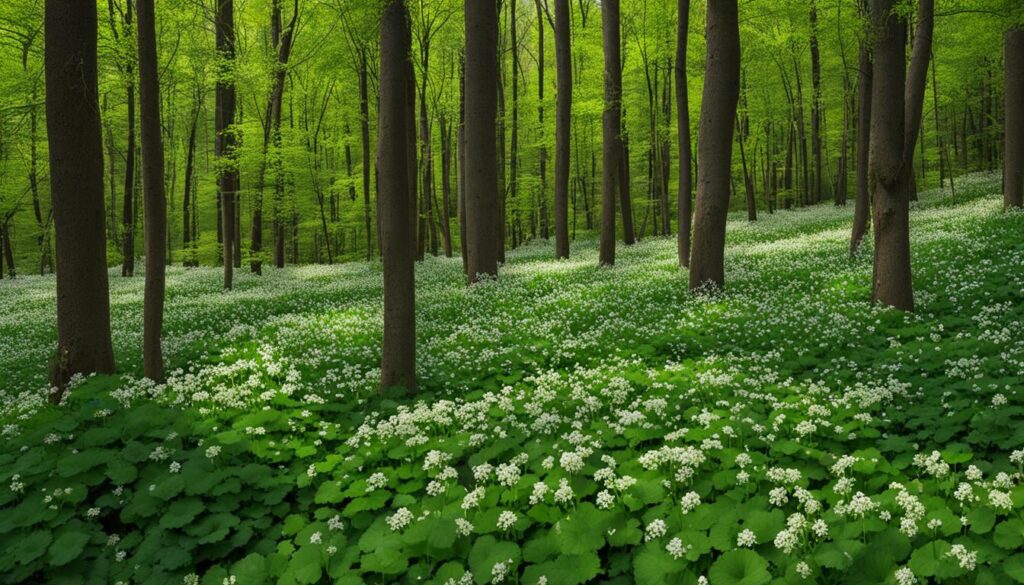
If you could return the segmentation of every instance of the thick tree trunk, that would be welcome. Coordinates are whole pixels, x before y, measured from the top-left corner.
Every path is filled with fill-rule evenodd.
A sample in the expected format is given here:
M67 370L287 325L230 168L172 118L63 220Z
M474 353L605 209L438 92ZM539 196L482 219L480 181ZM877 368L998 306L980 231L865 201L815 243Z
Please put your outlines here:
M872 190L875 246L872 301L907 311L913 310L913 300L909 235L909 199L906 186L907 168L910 159L905 155L905 66L904 47L906 30L905 21L893 10L899 0L872 0L872 18L875 28L871 127L870 170L869 178Z
M615 214L616 196L621 188L621 177L624 154L620 138L622 125L621 106L621 58L619 13L619 0L602 0L602 15L604 62L603 164L602 169L602 203L599 263L607 267L615 264L616 219Z
M681 268L688 267L690 258L692 205L692 172L691 168L692 148L689 107L687 65L690 0L679 0L676 56L675 61L677 123L679 151L678 155L679 177L677 197L677 245L678 263Z
M497 117L498 55L498 17L496 3L488 1L465 0L466 69L465 74L465 192L467 267L468 282L473 283L482 275L497 276L499 252L504 246L498 235L501 231L500 200L497 163L498 158L496 129Z
M114 363L110 327L110 311L104 223L104 167L97 76L97 16L95 3L72 0L46 0L44 25L47 41L45 48L46 112L49 147L50 185L56 234L57 352L50 365L50 384L59 390L50 397L58 403L71 376L77 373L113 373Z
M154 0L136 0L137 4L140 110L145 249L144 330L143 351L144 375L149 379L159 381L163 379L163 368L161 344L164 305L167 219L164 173L164 155L161 128L159 74L157 57Z
M415 94L415 81L409 78L412 67L410 59L411 37L408 12L404 0L390 0L381 19L380 112L379 116L378 161L380 188L379 206L381 219L384 286L384 322L381 373L381 389L400 387L410 391L415 389L415 254L414 227L416 191L411 189L410 168L415 175L415 162L409 162L410 149L414 153L415 146L408 143L410 125L415 139L414 105L408 102Z
M554 218L555 222L555 258L568 258L570 253L568 222L568 198L570 166L570 140L573 84L570 27L571 14L568 0L555 0L555 48L557 83L556 107ZM542 200L547 197L544 193Z
M706 32L708 42L701 116L698 140L698 158L700 167L697 184L697 195L689 285L693 290L709 284L720 288L724 286L724 254L726 221L729 207L732 136L739 96L740 66L740 45L737 0L712 0L708 5Z
M869 46L866 41L861 41L858 69L858 109L856 149L856 188L855 207L850 247L850 255L855 254L868 230L871 216L870 207L869 162L872 100L872 86L873 66ZM863 9L867 13L866 0Z
M924 100L932 45L934 22L934 0L919 0L916 29L910 64L905 87L904 147L905 169L906 176L904 180L908 195L911 200L916 200L917 194L914 173L914 153L919 133L921 132Z
M1007 210L1012 207L1020 208L1024 206L1024 28L1017 25L1006 32L1004 37L1005 101L1004 192L1004 206Z
M219 170L218 187L222 211L221 215L223 239L222 250L225 289L231 289L233 285L233 250L235 243L235 195L238 189L238 171L234 160L235 138L231 128L235 124L236 93L233 75L233 64L235 57L234 0L217 0L216 31L216 46L224 62L224 69L218 77L216 88L215 155L220 161Z

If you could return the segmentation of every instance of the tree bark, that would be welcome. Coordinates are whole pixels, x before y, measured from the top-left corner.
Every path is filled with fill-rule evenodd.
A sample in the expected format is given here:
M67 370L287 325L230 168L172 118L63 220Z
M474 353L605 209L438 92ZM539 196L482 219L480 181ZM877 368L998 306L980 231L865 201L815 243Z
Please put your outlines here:
M910 200L916 200L916 182L914 178L914 152L921 127L924 101L932 44L934 24L934 0L919 0L916 29L911 58L905 89L905 111L904 151L905 165L904 172L908 173L904 180Z
M621 177L624 155L620 135L622 125L621 106L621 62L619 0L602 0L602 15L604 62L603 164L602 171L602 206L599 263L605 266L615 265L615 242L616 236L615 199L621 184Z
M697 197L689 280L690 289L695 289L710 284L720 288L724 286L724 259L725 231L729 204L732 145L732 136L739 96L740 66L740 45L737 0L711 0L708 5L706 32L708 43L698 145L699 174L697 184Z
M198 123L200 112L200 105L197 97L194 114L191 123L186 158L183 199L183 230L182 234L183 238L184 259L183 266L192 267L198 264L193 251L192 234L192 209L193 203L192 196L195 171L195 153Z
M467 264L468 282L473 283L482 275L497 276L499 251L504 246L499 236L501 232L500 201L497 162L497 133L498 41L498 17L496 3L489 1L465 0L466 69L465 74L465 193Z
M908 158L905 154L905 60L904 51L906 28L904 19L893 9L899 0L873 0L872 17L875 32L874 53L869 178L872 192L875 248L872 301L903 310L913 311L913 300L909 235L909 199L906 185Z
M677 245L678 263L681 268L688 267L690 256L691 222L692 212L692 173L691 169L692 147L690 124L687 65L690 0L678 0L678 21L675 66L677 113L679 179L677 197Z
M1019 208L1024 207L1024 30L1019 26L1015 26L1006 32L1004 37L1005 101L1004 204L1005 209L1013 207Z
M556 108L554 217L555 223L555 258L569 258L570 252L568 222L568 198L570 166L570 139L573 84L570 27L571 16L568 0L555 0L555 48L557 83ZM543 27L543 21L538 25ZM542 224L542 230L547 227Z
M113 373L114 363L110 327L110 311L104 223L104 167L97 76L97 16L95 4L73 0L46 0L44 25L47 42L45 46L46 118L49 144L50 184L56 235L57 352L50 365L50 384L58 390L50 398L59 403L70 377L77 373Z
M821 128L822 116L822 100L821 77L820 54L818 40L818 21L815 0L811 0L810 21L811 34L810 43L812 82L811 129L812 139L812 147L814 159L814 169L812 189L813 201L820 202L822 198L823 187L822 146Z
M871 214L870 206L869 163L872 97L872 85L873 67L868 40L862 39L859 52L858 77L858 111L856 147L856 192L854 216L850 246L850 255L856 253L869 228ZM864 14L868 15L867 0L863 0L861 7Z
M233 64L235 56L234 0L217 0L216 31L216 46L224 62L224 69L218 77L216 88L215 154L219 162L218 187L222 211L221 215L223 239L222 248L222 257L224 272L224 289L231 289L233 285L233 249L235 242L235 195L238 189L238 171L234 160L235 140L232 127L235 121L236 91L233 76Z
M410 170L415 174L415 162L409 162L410 149L414 153L415 146L408 143L410 125L415 139L415 106L408 101L415 96L415 81L409 77L412 66L410 59L411 37L408 11L404 0L391 0L385 9L381 21L380 107L377 163L379 171L382 257L384 281L384 322L381 370L381 389L400 387L410 391L415 389L415 239L416 191L411 189Z
M125 69L128 77L127 92L127 109L128 141L126 151L126 164L124 182L124 192L122 213L123 233L122 252L123 256L122 277L134 277L135 251L135 224L134 220L135 174L136 128L134 67L129 63ZM126 29L130 29L132 25L132 2L127 2L124 19Z
M161 344L165 288L165 273L167 238L167 216L164 177L164 155L161 128L159 74L157 57L154 0L137 0L137 31L141 131L145 250L144 327L143 353L144 375L151 380L160 381L164 378Z

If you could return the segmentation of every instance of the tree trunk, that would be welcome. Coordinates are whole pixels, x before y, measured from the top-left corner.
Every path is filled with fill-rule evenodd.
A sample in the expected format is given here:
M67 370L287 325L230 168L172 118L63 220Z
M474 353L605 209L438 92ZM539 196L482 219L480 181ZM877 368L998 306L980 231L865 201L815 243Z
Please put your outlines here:
M568 0L555 0L555 48L557 83L556 107L554 220L555 224L555 258L568 258L570 253L568 222L568 197L570 166L570 140L573 84L570 27L571 16ZM546 222L541 229L546 231ZM539 26L543 29L542 21ZM541 197L546 198L546 194Z
M816 6L814 0L811 1L810 20L811 35L810 42L812 81L811 132L812 136L812 147L814 159L814 169L812 189L813 202L821 202L823 188L822 171L822 139L821 135L822 109L822 100L820 54L817 33L818 23Z
M1020 208L1024 206L1024 30L1018 25L1005 32L1004 41L1005 95L1004 94L1005 120L1004 172L1004 206L1007 210L1012 207Z
M415 106L409 101L415 97L415 80L411 78L412 64L410 60L411 37L408 12L404 0L390 0L381 19L380 113L379 123L378 163L380 187L381 238L384 281L384 322L381 370L381 389L400 387L408 391L415 390L415 247L414 236L416 208L416 194L409 173L415 174L415 161L409 161L410 153L415 154L415 145L408 145L410 128L415 142Z
M615 265L616 224L615 219L615 199L620 187L620 176L622 169L623 149L620 141L621 123L621 58L619 12L619 0L602 0L602 15L604 62L603 158L602 175L602 206L599 263L605 266Z
M221 201L222 214L224 289L231 289L233 285L233 249L235 242L235 195L238 189L238 171L234 160L235 138L231 128L235 123L236 91L233 76L233 64L235 57L234 0L217 0L216 31L216 46L224 61L216 86L215 155L220 160L219 169L218 189Z
M688 267L690 258L692 205L692 172L691 168L692 146L689 106L687 65L690 0L678 0L678 21L675 65L677 113L679 179L677 197L677 245L678 263L681 268Z
M370 192L370 168L371 164L370 155L369 109L368 90L368 68L366 47L360 49L359 78L361 135L363 159L363 167L362 171L363 185L364 220L366 233L367 261L372 261L374 252L372 232L372 208Z
M724 260L725 230L729 204L732 145L732 136L739 96L740 66L740 45L737 0L716 0L708 4L706 31L708 46L705 68L705 77L698 142L699 171L689 286L694 289L710 284L720 288L724 286Z
M161 129L159 76L157 56L154 0L137 0L137 27L140 109L145 250L144 329L143 351L144 375L151 380L159 381L163 379L163 368L161 344L165 286L167 216L164 177L164 155Z
M467 277L471 284L483 275L497 276L499 252L505 246L497 234L501 234L500 198L498 178L497 128L498 46L498 17L496 3L488 1L465 0L466 69L465 74L465 194L467 262Z
M126 67L126 73L128 77L127 92L127 106L128 140L126 151L126 164L124 182L124 191L122 215L123 228L122 252L123 256L122 277L132 277L134 273L135 252L134 248L135 238L134 207L135 187L135 153L136 149L135 112L135 96L134 69L130 62ZM130 29L132 25L132 2L127 2L124 16L126 29Z
M873 0L872 18L875 25L870 159L869 178L872 190L875 246L873 284L873 301L907 311L913 310L913 301L909 236L909 199L905 183L909 158L905 154L905 65L904 49L906 29L905 22L893 9L899 0Z
M197 97L194 113L190 129L186 158L184 182L182 223L183 227L183 265L187 267L197 266L197 262L193 249L192 236L192 208L193 202L192 198L193 184L195 172L195 154L197 130L200 112L200 105Z
M907 175L904 180L910 200L916 200L917 194L914 173L914 152L919 133L921 132L924 101L932 42L934 23L934 0L919 0L918 8L917 23L910 65L905 86L905 115L904 150L905 166L904 171Z
M50 384L59 390L50 396L54 402L59 402L71 376L77 373L113 373L114 363L110 327L110 310L104 222L104 166L97 77L97 21L96 4L71 0L46 0L44 25L47 41L45 49L46 114L49 147L50 185L56 234L57 352L50 364Z
M850 247L850 255L855 254L868 230L871 216L870 207L869 162L872 102L872 85L873 67L868 40L862 40L859 53L858 76L858 111L856 149L856 199ZM864 13L868 13L867 0L864 0L862 6Z

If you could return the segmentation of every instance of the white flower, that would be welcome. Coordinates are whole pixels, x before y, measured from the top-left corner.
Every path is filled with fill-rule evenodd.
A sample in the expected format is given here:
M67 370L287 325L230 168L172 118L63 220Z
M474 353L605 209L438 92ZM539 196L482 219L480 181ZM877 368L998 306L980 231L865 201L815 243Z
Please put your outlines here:
M398 509L395 513L387 518L386 522L393 531L399 531L405 528L413 520L413 514L407 508L403 507Z
M1009 458L1010 462L1019 465L1024 465L1024 449L1019 450L1014 450L1011 454Z
M978 555L977 551L969 551L963 544L954 544L946 555L955 557L959 562L960 568L972 571L976 568L977 556Z
M97 507L91 507L87 512L86 516L89 518L94 518L98 517L101 513L101 509Z
M615 501L615 497L611 493L606 490L603 490L597 494L596 499L596 503L599 508L604 509L609 509L614 505Z
M701 502L700 496L695 492L690 491L681 498L680 504L684 515L694 510Z
M514 512L505 510L507 511L502 511L497 520L497 527L501 530L506 531L512 528L517 521L517 517Z
M997 490L991 490L989 493L989 500L992 507L1001 512L1010 512L1013 508L1013 503L1010 495L1008 492L1004 492Z
M321 542L322 536L321 532L317 531L310 535L310 544L320 544Z
M221 446L211 446L206 449L205 454L206 458L212 459L218 456L221 451Z
M482 486L478 486L473 490L467 493L464 497L461 506L462 510L470 510L479 507L481 501L485 495L485 490Z
M496 474L499 483L506 487L513 487L519 480L521 475L519 467L512 463L508 463L506 464L501 464L497 467Z
M786 554L790 554L799 544L799 535L793 530L789 528L779 531L774 540L774 545Z
M491 583L496 584L504 582L508 572L509 567L512 563L512 559L510 559L506 562L498 562L493 566L491 574Z
M666 545L666 550L674 559L678 559L682 557L685 553L685 552L681 538L675 537Z
M665 522L661 519L655 519L648 524L645 530L645 541L648 541L659 538L665 535L667 528Z
M806 562L802 561L796 565L796 569L797 573L802 577L800 578L806 579L810 577L812 573L810 566Z
M998 408L1007 404L1007 398L1002 393L998 393L992 397L991 403L994 408Z
M550 490L546 483L539 481L533 484L532 491L529 500L530 505L535 505L544 501L546 495Z
M583 469L584 465L583 459L578 452L563 452L560 457L560 466L567 472L571 474L576 473Z
M457 533L461 536L469 536L475 529L473 524L467 520L463 518L457 518L455 519Z
M366 481L367 485L366 492L369 493L379 489L384 488L387 484L387 478L385 474L381 472L375 472L368 477Z
M169 469L170 473L174 474L175 473L179 473L182 467L180 463L176 461L172 461L169 466Z
M561 504L566 504L571 502L574 497L574 492L567 479L563 478L559 481L559 488L555 491L554 498L555 502Z
M748 529L744 529L744 530L740 532L737 538L737 546L742 548L743 547L753 547L756 543L756 536L754 532Z
M339 515L336 515L328 520L328 529L331 531L339 531L344 528L344 524Z
M909 567L902 567L895 572L895 578L898 585L917 585L918 580Z
M819 538L824 538L828 535L829 531L828 524L824 520L819 518L815 520L813 524L811 529L815 536Z

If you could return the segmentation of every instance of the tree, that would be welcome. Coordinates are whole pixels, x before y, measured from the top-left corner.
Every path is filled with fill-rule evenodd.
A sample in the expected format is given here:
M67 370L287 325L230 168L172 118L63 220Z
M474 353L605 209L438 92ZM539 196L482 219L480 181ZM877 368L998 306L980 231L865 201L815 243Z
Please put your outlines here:
M410 170L415 174L415 162L409 160L410 152L415 156L415 146L407 144L411 125L415 142L415 122L414 105L409 102L415 99L415 80L411 77L412 65L410 60L411 36L408 10L404 0L391 0L384 10L380 26L380 100L378 162L380 189L381 238L384 279L384 326L381 371L381 389L400 387L410 390L415 389L415 241L416 191L411 189Z
M98 90L97 57L97 16L95 4L71 0L46 0L44 21L45 37L46 117L49 143L50 183L56 234L57 352L50 365L50 384L59 390L50 397L58 402L71 376L78 373L113 373L114 361L110 328L110 311L104 228L104 170Z
M919 0L917 18L917 22L910 64L905 87L905 116L904 151L905 165L904 170L907 175L905 181L910 199L916 199L916 184L914 172L914 152L922 122L924 96L927 83L927 76L932 50L932 42L934 23L934 0Z
M570 140L573 84L570 27L571 14L568 0L555 0L555 48L557 83L556 107L555 183L554 206L555 234L555 258L568 258L570 254L568 220L570 157ZM539 22L539 26L543 28L543 22Z
M858 70L858 110L857 129L856 192L854 216L850 246L850 255L855 254L868 230L870 221L870 205L869 164L873 65L871 57L871 51L867 34L862 34L859 51ZM869 19L867 0L861 0L861 14Z
M692 153L689 108L687 65L690 0L679 0L678 7L677 51L675 65L679 162L679 181L677 197L677 250L679 267L689 266L692 210L692 182L691 163Z
M622 125L621 104L622 98L621 75L621 44L619 0L602 0L602 17L604 61L603 165L602 178L602 206L599 263L604 266L614 265L616 229L615 214L615 197L621 186L624 152L620 137Z
M483 275L497 276L499 249L503 245L498 234L502 234L498 192L497 141L498 33L498 16L496 3L491 1L465 0L465 195L467 263L467 277L471 284Z
M904 52L906 30L905 19L895 10L898 0L872 0L871 14L874 32L869 177L872 195L874 235L875 246L872 301L903 310L913 310L913 301L909 236L909 202L904 144L905 124L905 74L906 68Z
M724 258L725 232L729 201L733 130L739 97L740 65L740 45L737 0L709 0L707 13L706 34L708 44L698 143L698 159L699 169L689 282L691 290L710 284L720 288L724 286Z
M1024 206L1024 29L1019 25L1014 25L1004 34L1005 108L1004 194L1004 207L1008 209L1012 207L1020 208Z
M236 97L233 66L235 58L234 11L234 0L217 0L217 9L215 26L217 50L220 56L220 68L216 87L215 154L220 164L218 186L222 210L224 287L231 290L233 284L233 247L235 243L235 195L238 189L238 171L234 160L235 140L234 132Z
M167 213L164 187L164 156L161 129L159 76L157 54L154 0L137 0L137 38L139 57L138 65L140 81L139 88L142 151L142 166L145 250L144 330L143 355L145 377L155 380L163 380L163 369L161 342L165 286L165 266L167 251Z

